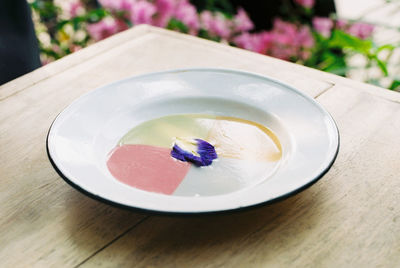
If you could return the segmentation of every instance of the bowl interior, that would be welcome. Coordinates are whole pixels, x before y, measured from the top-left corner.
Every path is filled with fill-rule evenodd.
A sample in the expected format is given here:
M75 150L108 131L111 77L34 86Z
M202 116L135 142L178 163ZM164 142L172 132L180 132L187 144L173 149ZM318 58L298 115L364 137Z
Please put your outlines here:
M287 85L265 77L237 71L213 69L192 69L155 73L131 78L114 83L95 90L73 102L55 120L49 132L48 141L49 155L57 168L70 183L90 194L114 203L130 207L167 212L189 213L218 211L235 209L267 202L294 192L317 180L332 164L338 150L338 133L334 122L328 113L313 100ZM213 175L216 171L201 172L200 177L204 178L204 182L196 186L200 192L182 191L176 195L165 195L133 188L118 181L111 175L106 165L109 153L129 130L142 123L160 117L177 114L204 114L235 117L252 121L266 126L276 134L282 146L282 158L268 171L251 174L241 183L233 187L229 179L221 185L213 184Z

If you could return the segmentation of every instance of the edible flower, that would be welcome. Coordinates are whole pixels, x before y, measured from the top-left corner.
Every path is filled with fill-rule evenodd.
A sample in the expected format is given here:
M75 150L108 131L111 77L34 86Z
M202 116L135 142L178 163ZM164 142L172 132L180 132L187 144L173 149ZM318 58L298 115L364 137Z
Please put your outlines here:
M192 152L187 151L183 149L175 143L173 147L171 152L171 156L181 161L190 162L199 167L202 166L206 166L211 165L214 159L217 159L217 154L213 145L212 145L206 141L199 139L195 139L194 143L197 147L196 153L199 155L196 155Z

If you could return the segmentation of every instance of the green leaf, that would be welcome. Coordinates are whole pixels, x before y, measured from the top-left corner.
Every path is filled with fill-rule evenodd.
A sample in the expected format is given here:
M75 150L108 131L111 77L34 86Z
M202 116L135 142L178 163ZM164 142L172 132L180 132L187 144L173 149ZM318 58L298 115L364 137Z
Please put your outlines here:
M400 80L395 79L392 83L389 88L391 90L400 90Z
M209 10L213 12L220 12L226 16L228 18L233 18L234 11L235 13L234 7L231 2L232 1L226 0L206 0L205 3L205 10Z
M184 33L188 33L189 32L189 28L182 22L174 18L171 18L169 22L167 28L171 30L177 30Z
M75 30L79 29L81 27L81 23L85 22L94 23L99 21L108 15L110 15L110 13L106 10L102 8L98 8L90 11L85 14L73 18L69 20L62 20L57 23L56 28L58 30L62 29L62 27L66 24L71 23Z
M379 68L380 68L386 78L388 75L388 71L386 62L385 62L381 60L376 57L375 56L375 61L376 61Z
M330 48L334 48L351 49L351 50L365 54L368 54L370 50L371 50L373 46L373 42L370 40L363 40L351 35L339 30L334 30L331 37L328 41L328 45Z
M377 52L378 53L384 50L388 50L391 51L395 49L396 47L396 46L389 44L388 44L378 47Z
M217 36L212 36L204 29L200 29L198 33L198 37L199 37L210 40L218 42L220 41L220 38Z
M327 50L322 53L320 57L321 62L317 65L318 69L329 72L344 76L346 73L348 69L345 59L341 53L337 53L337 51L333 50Z
M30 4L30 5L33 9L37 11L40 17L41 21L47 21L56 18L58 13L61 12L61 9L55 5L54 5L52 1L46 0L37 0L31 3Z

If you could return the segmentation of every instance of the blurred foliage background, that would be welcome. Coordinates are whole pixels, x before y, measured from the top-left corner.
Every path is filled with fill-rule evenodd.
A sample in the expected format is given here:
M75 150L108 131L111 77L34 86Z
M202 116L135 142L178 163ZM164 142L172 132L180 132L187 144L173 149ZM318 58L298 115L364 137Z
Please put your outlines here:
M42 64L46 64L112 35L139 24L148 24L181 32L220 42L343 76L348 76L353 69L366 70L362 77L363 81L385 87L391 90L400 91L400 77L389 72L388 63L399 44L394 43L378 44L374 41L374 26L366 23L338 19L335 13L335 7L332 0L285 0L263 1L215 0L47 0L29 0L40 48ZM356 55L364 59L362 65L353 66L351 60ZM369 69L374 69L374 75L370 75Z

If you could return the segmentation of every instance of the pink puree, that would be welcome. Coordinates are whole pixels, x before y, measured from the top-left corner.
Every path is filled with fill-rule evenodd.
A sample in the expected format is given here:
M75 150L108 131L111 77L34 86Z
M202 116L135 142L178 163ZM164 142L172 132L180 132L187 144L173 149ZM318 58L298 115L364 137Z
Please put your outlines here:
M171 149L167 148L145 145L124 145L115 148L112 152L107 164L109 170L116 179L126 184L143 190L167 194L172 194L187 174L190 168L190 164L173 159L170 155Z

